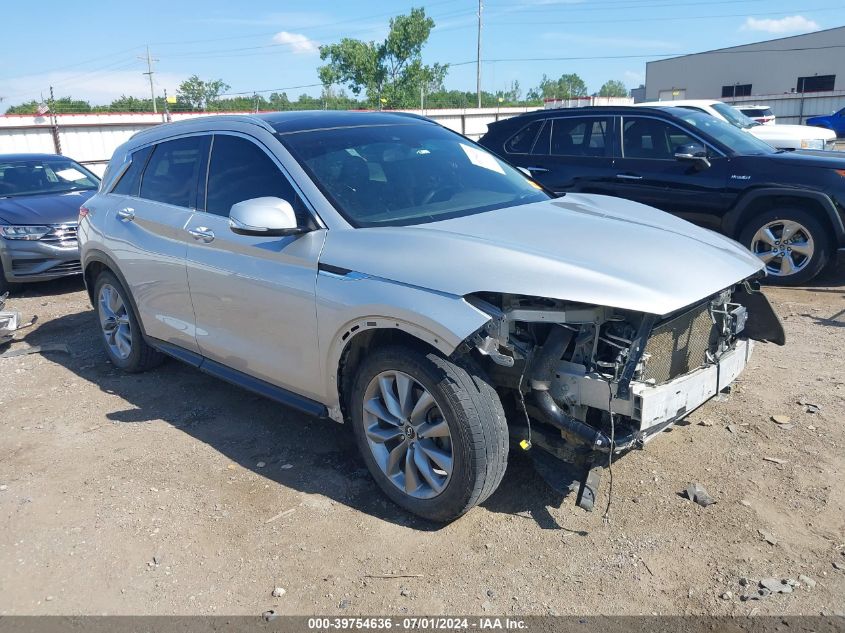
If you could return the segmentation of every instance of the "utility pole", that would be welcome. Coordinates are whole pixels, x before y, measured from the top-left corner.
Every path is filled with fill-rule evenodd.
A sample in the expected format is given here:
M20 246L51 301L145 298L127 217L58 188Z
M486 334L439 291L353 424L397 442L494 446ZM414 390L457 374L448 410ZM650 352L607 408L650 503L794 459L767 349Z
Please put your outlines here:
M478 0L478 12L477 17L478 17L477 40L477 107L481 109L482 101L481 78L481 48L482 26L483 0Z
M62 154L61 141L59 132L58 121L55 110L55 104L53 88L54 87L50 86L50 98L49 107L51 118L51 130L56 154L60 155Z
M157 114L157 109L153 78L154 72L152 67L153 63L160 61L156 58L152 58L150 52L148 44L146 50L146 56L137 58L143 61L146 61L148 72L141 73L148 76L150 87L153 108L153 112Z

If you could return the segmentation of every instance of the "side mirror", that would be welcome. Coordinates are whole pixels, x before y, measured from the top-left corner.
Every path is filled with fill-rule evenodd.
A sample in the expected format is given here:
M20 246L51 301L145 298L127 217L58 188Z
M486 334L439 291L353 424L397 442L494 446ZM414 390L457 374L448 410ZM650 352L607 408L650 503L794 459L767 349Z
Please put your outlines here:
M676 148L674 156L675 159L682 162L690 162L694 164L696 168L701 169L709 168L711 164L707 157L707 152L705 146L695 143L681 145Z
M295 213L289 201L274 197L260 197L239 202L232 206L229 215L229 226L234 233L242 235L259 236L279 236L292 235L306 232L307 229L298 226Z

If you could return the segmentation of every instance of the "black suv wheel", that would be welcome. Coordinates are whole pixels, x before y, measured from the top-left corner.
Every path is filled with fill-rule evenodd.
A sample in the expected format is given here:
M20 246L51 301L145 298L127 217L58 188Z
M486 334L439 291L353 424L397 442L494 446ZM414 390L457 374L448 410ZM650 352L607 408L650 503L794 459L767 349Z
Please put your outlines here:
M797 285L805 283L818 274L828 262L831 250L830 241L822 223L802 209L783 208L771 210L755 217L746 225L741 233L739 240L765 263L769 283L787 285Z

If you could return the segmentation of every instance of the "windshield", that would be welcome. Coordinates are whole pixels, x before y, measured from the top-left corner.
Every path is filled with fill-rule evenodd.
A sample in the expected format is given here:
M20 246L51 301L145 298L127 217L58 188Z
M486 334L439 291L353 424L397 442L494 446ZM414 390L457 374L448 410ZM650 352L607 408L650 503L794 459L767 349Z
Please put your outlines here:
M760 124L732 107L720 102L711 103L711 107L730 123L735 126L744 129L756 126Z
M746 108L741 110L742 114L752 118L757 117L765 117L772 116L772 111L768 108Z
M778 153L775 149L767 143L715 117L699 112L679 108L674 114L679 118L717 140L737 154L746 155L764 155Z
M97 177L79 164L69 159L60 157L51 158L34 158L10 160L0 160L0 197L9 197L67 192L71 191L96 189L99 181Z
M435 125L415 123L319 130L284 134L278 136L345 218L355 227L398 226L443 220L510 206L545 200L551 197L522 173L461 136Z

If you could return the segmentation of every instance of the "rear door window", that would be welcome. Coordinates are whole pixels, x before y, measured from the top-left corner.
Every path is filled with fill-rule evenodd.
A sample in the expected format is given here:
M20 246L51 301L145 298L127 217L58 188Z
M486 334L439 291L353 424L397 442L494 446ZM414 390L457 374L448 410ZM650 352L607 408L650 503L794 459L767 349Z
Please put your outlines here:
M152 145L132 152L129 166L124 172L117 183L112 189L111 193L132 196L138 196L142 172L152 150Z
M204 136L192 136L163 142L156 145L143 173L140 188L140 197L155 201L182 207L195 207L198 177L204 164L205 148L207 140Z
M234 204L247 200L263 197L275 197L285 200L291 204L301 224L306 224L308 215L305 205L287 178L266 152L253 142L241 137L223 134L216 134L213 139L206 192L206 212L228 217L231 208Z
M552 123L550 155L561 156L605 157L609 154L611 121L610 117L573 117L553 119Z
M512 154L527 154L531 152L535 140L545 120L541 119L532 122L521 129L509 139L505 144L505 152Z

